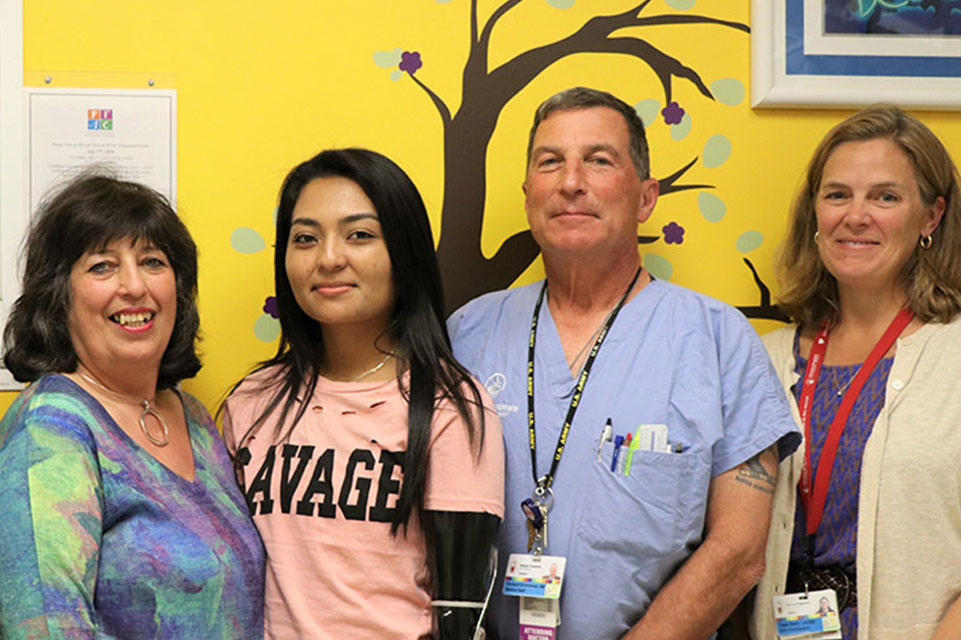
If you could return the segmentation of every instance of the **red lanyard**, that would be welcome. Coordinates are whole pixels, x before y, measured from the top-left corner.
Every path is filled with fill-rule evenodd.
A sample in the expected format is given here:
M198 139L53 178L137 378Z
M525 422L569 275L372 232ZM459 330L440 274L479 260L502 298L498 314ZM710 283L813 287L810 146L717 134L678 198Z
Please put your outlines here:
M821 329L814 340L806 367L800 399L800 417L805 428L806 458L800 481L802 504L805 510L808 536L814 536L821 521L834 461L840 439L856 400L864 385L880 359L885 355L914 316L913 312L905 308L899 311L858 371L843 398L841 404L832 421L821 452L818 467L812 488L810 475L812 443L810 421L814 393L828 342L829 331L826 327Z

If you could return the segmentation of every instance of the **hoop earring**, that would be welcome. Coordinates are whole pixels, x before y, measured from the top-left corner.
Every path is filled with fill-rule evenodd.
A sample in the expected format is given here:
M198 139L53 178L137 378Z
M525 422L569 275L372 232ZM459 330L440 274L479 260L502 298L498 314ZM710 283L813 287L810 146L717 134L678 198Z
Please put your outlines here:
M817 244L819 241L819 231L815 231L814 236L813 236L815 244Z
M919 237L919 245L921 249L926 250L930 249L933 244L933 237L929 234L930 235Z

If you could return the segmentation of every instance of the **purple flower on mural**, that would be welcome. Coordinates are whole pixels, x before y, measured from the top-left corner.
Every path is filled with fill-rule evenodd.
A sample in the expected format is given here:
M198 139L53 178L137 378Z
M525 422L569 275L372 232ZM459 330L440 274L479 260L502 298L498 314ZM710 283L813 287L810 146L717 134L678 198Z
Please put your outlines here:
M268 296L265 300L263 307L263 312L269 315L275 319L279 318L279 310L277 300L275 296Z
M404 51L402 54L401 61L399 65L399 69L412 75L423 66L422 64L421 57L419 52L412 52Z
M668 244L679 244L683 243L683 237L685 229L673 221L661 228L664 235L664 241Z
M681 124L680 123L685 113L684 109L680 107L676 101L672 101L665 108L661 110L661 113L664 118L666 124L671 125Z

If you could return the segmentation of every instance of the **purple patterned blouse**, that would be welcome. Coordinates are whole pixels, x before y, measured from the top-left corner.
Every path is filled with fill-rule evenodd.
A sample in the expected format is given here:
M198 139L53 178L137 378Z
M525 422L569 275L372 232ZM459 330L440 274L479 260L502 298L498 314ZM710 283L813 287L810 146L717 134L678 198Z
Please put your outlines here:
M858 506L859 487L862 455L875 421L884 405L886 384L893 361L891 357L882 359L871 373L854 405L839 443L821 522L815 537L815 566L840 565L853 574L856 566ZM811 450L812 471L816 472L822 448L833 417L839 408L844 394L861 365L822 365L812 404L811 421L811 437L807 445ZM806 520L800 497L798 497L791 553L791 561L803 562L806 533ZM848 608L841 613L842 631L845 640L857 638L857 608ZM794 342L795 370L803 378L808 360L800 355L798 330ZM791 388L795 398L800 403L801 381Z

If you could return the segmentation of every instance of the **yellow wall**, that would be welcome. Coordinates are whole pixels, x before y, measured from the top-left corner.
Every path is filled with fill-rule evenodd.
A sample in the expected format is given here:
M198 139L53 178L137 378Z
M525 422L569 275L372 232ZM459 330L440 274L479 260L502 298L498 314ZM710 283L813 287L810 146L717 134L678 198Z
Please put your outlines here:
M425 65L415 74L455 110L460 106L462 71L469 45L469 0L320 0L272 3L214 0L101 0L93 5L66 0L24 0L24 82L39 87L49 75L53 86L146 87L147 80L178 91L179 209L199 244L204 370L184 386L212 407L225 389L257 360L270 356L276 345L256 338L254 328L272 284L270 250L244 255L230 246L234 229L248 226L272 244L272 215L281 178L293 165L326 146L365 145L389 155L405 168L420 187L437 226L443 194L441 121L424 91L407 76L392 80L392 70L376 64L396 48L420 52ZM641 248L672 265L672 281L740 305L757 304L757 290L741 258L746 254L773 288L772 263L790 197L810 152L825 131L848 111L750 110L747 97L732 106L704 98L687 82L674 80L675 98L691 117L691 131L678 141L661 118L649 127L653 175L664 177L703 152L708 139L720 133L732 143L730 159L714 169L695 164L683 181L712 184L727 210L723 220L708 222L698 209L699 190L665 196L641 232L656 235L672 220L686 228L682 245L659 242ZM541 74L504 107L488 153L488 195L482 249L492 254L506 237L524 228L521 190L526 132L534 107L544 97L568 85L585 84L612 91L632 104L664 98L659 84L647 64L623 55L584 54L566 58ZM491 40L490 65L499 65L518 53L570 34L593 15L618 13L638 4L635 0L525 0L502 19ZM717 26L690 25L631 30L696 70L708 85L729 77L749 88L749 35ZM748 23L747 0L654 0L644 13L694 13ZM955 150L961 148L961 120L956 114L924 113L921 117ZM759 231L764 241L744 255L736 247L737 240L746 231ZM503 0L479 0L482 23ZM526 283L542 273L537 262L519 280ZM0 409L10 403L13 394L0 394ZM770 321L757 321L759 331L778 326Z

